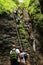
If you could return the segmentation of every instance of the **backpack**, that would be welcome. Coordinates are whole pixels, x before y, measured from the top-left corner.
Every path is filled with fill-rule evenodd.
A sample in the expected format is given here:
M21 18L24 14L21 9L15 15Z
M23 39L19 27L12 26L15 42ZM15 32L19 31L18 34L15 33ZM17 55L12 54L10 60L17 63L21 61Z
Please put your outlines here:
M19 18L17 18L16 21L17 24L21 23L20 22Z
M27 54L24 54L25 62L27 59Z
M10 57L12 59L17 59L17 54L15 50L12 50L12 54L11 52Z

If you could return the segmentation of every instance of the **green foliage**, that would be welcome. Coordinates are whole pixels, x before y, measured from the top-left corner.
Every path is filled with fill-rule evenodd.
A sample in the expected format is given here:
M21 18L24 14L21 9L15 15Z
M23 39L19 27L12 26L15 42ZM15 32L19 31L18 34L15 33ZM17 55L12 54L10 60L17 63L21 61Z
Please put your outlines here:
M24 0L23 3L19 3L19 0L7 0L9 1L5 0L0 0L0 14L3 12L9 12L10 11L11 12L15 9L19 7L20 8L21 8L25 7L27 10L30 2L30 0Z
M23 29L21 28L23 28L23 24L22 22L21 24L22 20L19 25L19 28Z
M38 13L36 12L40 12L40 8L39 1L36 0L33 2L34 1L30 2L30 5L28 9L31 16L32 15L34 14L34 15Z
M39 0L24 0L23 3L19 3L19 0L7 0L9 1L5 0L0 0L0 14L4 12L8 12L6 13L10 12L14 11L13 10L19 7L19 8L23 8L23 7L27 9L33 19L35 28L36 28L40 27L38 28L43 29L43 15L41 13L40 5ZM20 27L22 27L22 24L20 24ZM23 31L22 30L22 32L23 32Z
M20 34L21 34L25 35L26 31L23 29L19 29Z
M43 15L41 14L41 10L39 0L33 0L32 2L31 0L29 6L28 11L33 19L34 23L35 30L36 28L40 33L40 31L43 32Z
M24 8L23 7L27 9L28 9L28 8L30 1L31 0L24 0L23 3L19 3L18 7L20 8Z
M23 26L23 22L21 21L19 25L19 31L21 35L25 35L26 33L26 32Z
M12 12L16 7L16 4L11 0L0 0L0 14L3 12L8 12L8 11Z
M0 0L0 14L4 12L11 12L15 9L19 7L21 8L26 7L27 8L29 4L30 0L24 0L24 2L23 3L19 3L19 0Z
M28 8L30 1L31 0L25 0L25 2L24 3L26 8Z

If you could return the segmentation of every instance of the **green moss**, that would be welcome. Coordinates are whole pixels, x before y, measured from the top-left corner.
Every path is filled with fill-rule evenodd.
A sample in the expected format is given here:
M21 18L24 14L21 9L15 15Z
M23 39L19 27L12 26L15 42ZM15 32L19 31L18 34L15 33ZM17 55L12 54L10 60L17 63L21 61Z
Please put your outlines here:
M25 31L24 27L24 23L22 22L20 22L19 27L19 33L22 35L26 35L27 32Z
M25 2L24 3L26 8L28 8L30 1L31 0L25 0Z
M23 24L24 23L20 22L19 27L23 28Z
M41 14L41 10L39 0L33 0L32 2L31 0L28 8L28 11L33 19L34 23L34 25L35 29L39 29L37 30L39 31L43 30L43 14Z
M19 3L18 7L20 8L24 8L23 7L27 9L28 9L28 8L30 1L31 0L24 0L24 2L23 3Z
M23 29L19 29L20 34L21 34L25 35L26 33L27 32Z
M17 6L16 5L13 1L14 0L0 0L0 14L3 12L8 12L8 11L12 12Z

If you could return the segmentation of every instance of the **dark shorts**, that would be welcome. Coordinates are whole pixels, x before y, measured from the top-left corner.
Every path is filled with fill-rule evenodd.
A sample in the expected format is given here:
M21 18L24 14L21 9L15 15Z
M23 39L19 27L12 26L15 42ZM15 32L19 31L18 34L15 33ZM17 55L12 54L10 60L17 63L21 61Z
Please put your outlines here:
M20 65L27 65L24 63L20 63Z
M19 64L17 60L18 59L11 59L11 65L19 65Z

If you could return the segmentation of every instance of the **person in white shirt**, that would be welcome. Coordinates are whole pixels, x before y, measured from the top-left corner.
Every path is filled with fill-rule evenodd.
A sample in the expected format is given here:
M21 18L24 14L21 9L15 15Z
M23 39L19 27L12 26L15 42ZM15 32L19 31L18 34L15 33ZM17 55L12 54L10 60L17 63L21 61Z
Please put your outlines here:
M13 47L11 51L10 52L11 55L12 51L12 50L16 50L16 53L19 54L20 52L18 48L17 50L15 45L11 46Z
M25 52L21 50L20 55L20 62L21 64L19 65L25 65L26 63L25 64L25 59L24 55L27 54Z
M17 50L15 45L12 45L12 50L10 51L10 55L12 55L11 59L10 57L11 61L11 65L20 65L18 63L18 56L20 52L18 48ZM15 57L16 55L17 57ZM14 55L15 55L15 56L14 57Z

